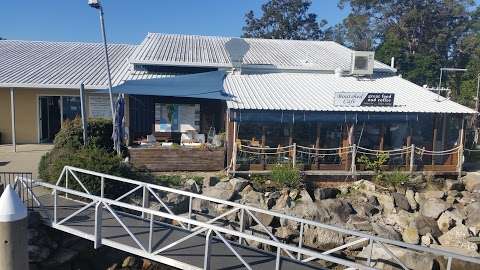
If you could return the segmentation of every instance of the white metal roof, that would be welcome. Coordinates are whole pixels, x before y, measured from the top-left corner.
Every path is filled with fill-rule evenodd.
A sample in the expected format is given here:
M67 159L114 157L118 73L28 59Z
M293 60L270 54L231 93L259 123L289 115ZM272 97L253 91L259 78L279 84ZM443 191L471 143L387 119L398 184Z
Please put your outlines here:
M340 111L373 112L404 112L427 113L476 113L474 110L439 96L417 85L397 76L378 76L372 79L351 77L337 77L331 74L293 73L271 73L269 74L243 75L229 74L224 83L225 91L234 96L233 101L227 101L228 107L232 109L279 110L312 111ZM394 107L344 107L334 106L334 97L336 92L395 93Z
M78 88L79 84L83 82L87 88L105 88L108 84L106 75L103 45L99 43L61 42L33 41L3 40L0 43L0 87L34 87L57 88ZM117 84L128 77L129 70L128 59L135 49L135 45L113 44L108 44L112 75L112 84Z
M243 58L243 65L265 69L316 70L333 72L338 67L349 71L351 64L351 50L337 43L330 41L275 40L271 39L258 39L244 38L250 47ZM233 38L229 37L203 36L193 35L149 33L133 55L130 61L136 64L172 65L226 67L232 66L225 44ZM396 70L385 64L375 61L375 70L383 72L395 72Z

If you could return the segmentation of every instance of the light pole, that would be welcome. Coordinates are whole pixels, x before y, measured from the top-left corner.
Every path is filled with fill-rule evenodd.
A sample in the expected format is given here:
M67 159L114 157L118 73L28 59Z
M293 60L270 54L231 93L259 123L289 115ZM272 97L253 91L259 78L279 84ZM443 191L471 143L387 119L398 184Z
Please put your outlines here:
M478 73L477 76L477 83L476 100L476 104L475 109L477 112L478 114L479 110L479 100L480 84L480 73Z
M93 8L97 9L99 11L101 28L102 35L104 48L106 65L108 80L109 94L110 100L110 104L112 116L112 121L114 126L116 125L115 116L115 111L112 92L112 86L111 75L109 59L107 43L105 29L104 18L103 16L104 14L102 6L100 2L100 0L88 0L88 5Z
M466 72L467 70L468 69L454 68L441 68L440 71L441 71L439 81L438 88L437 86L438 92L438 96L440 96L440 94L442 82L443 71L461 72Z

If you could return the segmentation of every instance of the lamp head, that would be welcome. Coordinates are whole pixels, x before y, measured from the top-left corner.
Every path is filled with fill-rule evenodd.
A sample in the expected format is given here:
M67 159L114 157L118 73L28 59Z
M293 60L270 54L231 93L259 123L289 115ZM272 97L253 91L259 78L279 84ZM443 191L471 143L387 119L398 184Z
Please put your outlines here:
M100 9L101 7L100 0L88 0L88 4L89 6L94 8L96 9Z

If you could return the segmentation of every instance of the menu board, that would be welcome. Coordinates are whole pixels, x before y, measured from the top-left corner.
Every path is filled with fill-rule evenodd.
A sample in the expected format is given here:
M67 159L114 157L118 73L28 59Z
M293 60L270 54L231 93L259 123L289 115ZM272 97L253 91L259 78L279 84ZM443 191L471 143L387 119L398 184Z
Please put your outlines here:
M111 119L111 115L110 100L108 95L90 95L88 101L89 101L88 106L89 104L89 117L96 118L104 118Z

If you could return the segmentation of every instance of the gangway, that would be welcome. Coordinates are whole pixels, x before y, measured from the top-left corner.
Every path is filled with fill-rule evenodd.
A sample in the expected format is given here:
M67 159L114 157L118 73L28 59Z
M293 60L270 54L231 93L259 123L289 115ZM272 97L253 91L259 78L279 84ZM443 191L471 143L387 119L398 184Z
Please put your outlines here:
M380 269L372 258L373 245L383 249L392 258L387 263L400 269L411 269L391 251L392 247L400 248L434 257L444 257L447 262L446 270L452 269L452 261L457 260L480 265L480 258L467 256L444 250L409 244L296 217L185 191L73 167L65 166L55 185L22 177L16 177L15 187L18 191L29 195L33 203L32 211L38 212L45 224L55 229L92 241L95 248L104 245L181 269L300 269L325 269L317 262L321 261L337 265L336 269ZM304 232L307 227L331 230L353 239L349 243L327 250L316 250L303 245ZM290 224L297 224L299 238L295 242L284 242L277 238L259 219L259 215L268 215ZM218 209L223 209L223 213L207 220L197 221L193 205L195 201L204 201L216 205ZM188 197L188 210L184 213L175 213L161 198L170 193ZM362 260L339 256L335 253L363 242L369 249L370 257ZM264 238L247 232L246 222L247 217L263 228ZM270 252L250 247L247 243L258 242ZM115 191L123 190L121 195L107 193L113 189L105 187L115 187ZM91 191L86 187L97 187ZM149 207L155 203L158 207Z

